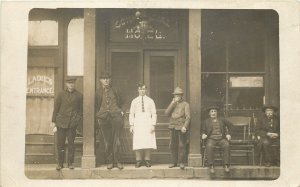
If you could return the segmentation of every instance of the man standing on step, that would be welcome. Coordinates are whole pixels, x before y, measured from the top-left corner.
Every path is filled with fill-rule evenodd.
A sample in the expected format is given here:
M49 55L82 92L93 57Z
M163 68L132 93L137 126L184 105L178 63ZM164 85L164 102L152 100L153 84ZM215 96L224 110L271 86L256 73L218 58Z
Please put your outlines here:
M75 84L76 78L68 77L65 82L66 86L66 90L59 93L55 100L52 121L54 128L54 132L58 131L57 132L57 146L58 164L56 168L58 170L62 169L64 161L65 153L65 142L67 136L68 144L68 169L74 169L73 165L74 157L74 150L75 152L74 142L76 134L76 129L78 125L82 122L82 115L83 107L82 109L83 102L83 98L82 94L75 89Z
M121 108L122 102L119 94L116 89L111 86L111 76L106 72L100 75L100 79L101 85L96 95L96 109L97 113L96 115L99 128L103 136L105 146L105 150L107 162L107 169L111 169L116 165L119 169L123 169L123 165L120 160L120 138L121 132L123 128L123 112Z
M169 168L177 167L178 162L181 169L184 169L185 166L184 163L186 159L187 140L187 136L190 120L190 108L189 104L185 101L183 99L183 91L180 87L176 87L173 93L173 99L171 103L169 105L165 112L166 115L171 117L169 126L170 132L170 147L172 159L172 163L169 166Z
M146 95L147 88L145 84L140 83L138 86L138 90L139 96L134 99L131 104L130 111L129 119L130 127L130 131L133 135L133 149L136 154L136 163L135 168L139 168L144 160L146 167L151 167L151 150L157 148L156 141L155 132L155 128L157 117L155 105L154 101Z
M230 147L229 142L231 138L230 131L232 125L233 124L224 118L218 117L218 115L219 107L215 106L210 106L207 110L209 114L209 118L205 120L203 124L202 125L202 139L207 141L206 142L206 150L208 162L210 169L210 173L215 173L214 168L214 150L216 145L218 145L222 148L223 152L223 160L225 171L226 172L228 173L230 171L229 167L230 155Z

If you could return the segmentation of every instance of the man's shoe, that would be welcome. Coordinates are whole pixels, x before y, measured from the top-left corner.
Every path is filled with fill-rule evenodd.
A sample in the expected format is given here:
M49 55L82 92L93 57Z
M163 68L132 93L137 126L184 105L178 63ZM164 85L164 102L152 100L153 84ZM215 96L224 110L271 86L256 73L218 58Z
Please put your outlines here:
M210 166L210 173L213 174L215 173L214 167L212 166Z
M145 160L145 166L147 167L151 167L151 165L150 160Z
M171 164L170 163L169 168L173 168L177 166L177 164L173 164L175 163Z
M74 166L72 164L68 164L68 168L70 169L74 169Z
M117 162L119 163L117 163L117 168L121 170L124 168L122 163Z
M57 165L56 170L59 171L64 167L60 165Z
M112 169L113 167L113 163L109 163L107 166L107 169Z
M135 168L137 168L141 167L141 163L143 162L140 161L136 161Z
M230 169L228 165L225 165L224 169L226 173L229 173L230 171Z
M272 164L268 162L266 163L265 164L266 167L270 167L271 165Z
M184 169L185 167L184 163L180 163L180 169Z

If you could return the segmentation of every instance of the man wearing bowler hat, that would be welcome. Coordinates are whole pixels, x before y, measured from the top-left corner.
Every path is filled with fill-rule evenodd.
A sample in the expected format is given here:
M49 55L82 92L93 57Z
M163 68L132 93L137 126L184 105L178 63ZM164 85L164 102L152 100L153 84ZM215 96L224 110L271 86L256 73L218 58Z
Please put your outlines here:
M275 159L272 159L271 149L271 145L274 144L279 144L280 127L279 118L273 113L278 110L275 106L271 105L266 105L261 109L264 113L264 115L258 120L255 132L258 140L258 146L259 150L261 150L264 156L265 166L269 167L274 160Z
M124 169L120 159L120 139L121 131L123 128L123 112L121 108L123 105L121 98L117 90L111 86L111 77L109 73L105 72L100 74L100 82L101 84L97 92L96 97L96 115L99 128L103 136L105 146L105 150L107 162L107 169L111 169L115 166L120 169Z
M185 167L184 163L186 159L187 136L187 132L189 127L190 119L190 109L189 104L185 101L183 99L183 91L180 87L176 87L173 93L173 98L171 102L165 112L166 116L170 116L170 123L169 127L170 131L170 147L172 159L172 162L170 166L169 164L169 168L171 168L176 167L178 163L181 170Z
M230 149L229 140L231 139L230 130L232 125L233 124L224 118L218 117L218 115L219 107L218 107L214 105L209 107L208 106L207 110L209 114L209 118L205 120L203 124L202 125L202 139L207 141L206 142L206 150L208 162L210 169L210 173L215 173L214 168L214 150L216 145L218 145L222 148L223 152L223 160L225 171L225 172L229 172L230 171L229 167L230 155Z
M55 100L52 121L53 126L55 126L53 130L55 133L57 130L57 148L58 164L56 168L58 170L62 169L64 161L65 153L65 141L67 137L68 143L68 156L67 160L69 169L74 169L73 165L74 157L74 142L76 134L76 129L78 125L82 122L82 112L83 98L82 94L75 89L75 84L76 78L68 77L65 82L66 90L60 92Z

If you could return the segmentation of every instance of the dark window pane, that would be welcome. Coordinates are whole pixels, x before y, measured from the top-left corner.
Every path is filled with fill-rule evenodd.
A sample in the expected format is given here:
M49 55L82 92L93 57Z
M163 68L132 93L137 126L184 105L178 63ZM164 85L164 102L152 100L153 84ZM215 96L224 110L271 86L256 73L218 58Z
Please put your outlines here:
M245 38L240 37L232 40L232 42L230 46L229 55L229 71L232 72L263 72L264 70L264 51L262 43L259 41L255 41L256 39L255 37Z
M219 107L223 107L223 104L225 104L226 87L226 78L224 74L202 74L201 87L202 108L204 109L210 105L218 105Z
M173 91L174 87L174 57L172 56L151 56L150 59L150 95L154 101L156 105L156 108L162 109L167 107L171 99L171 95Z
M225 72L226 70L226 63L225 48L224 44L220 41L217 41L207 40L202 43L202 71L205 72Z
M233 89L229 89L229 103L231 104L229 108L232 109L258 109L262 107L263 105L264 88L235 88Z
M111 61L112 83L120 92L125 103L126 109L129 109L130 107L131 102L138 94L136 85L141 81L140 60L140 54L136 52L113 52L112 55Z
M202 67L202 71L207 72L226 72L226 50L225 46L226 36L226 25L227 21L221 12L209 12L205 11L203 15L202 21L201 42L201 49Z

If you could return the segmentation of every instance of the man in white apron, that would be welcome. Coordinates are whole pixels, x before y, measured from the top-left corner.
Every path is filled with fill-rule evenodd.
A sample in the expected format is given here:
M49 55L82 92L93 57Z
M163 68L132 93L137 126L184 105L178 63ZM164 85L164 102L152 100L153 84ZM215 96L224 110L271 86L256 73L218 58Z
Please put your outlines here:
M152 167L150 162L151 158L151 149L155 149L158 147L156 146L155 127L157 118L155 104L151 98L146 95L147 88L146 88L145 84L138 84L138 90L139 96L134 99L131 104L129 118L130 127L130 131L133 135L133 149L136 154L136 163L135 167L137 168L141 166L144 159L146 167Z

